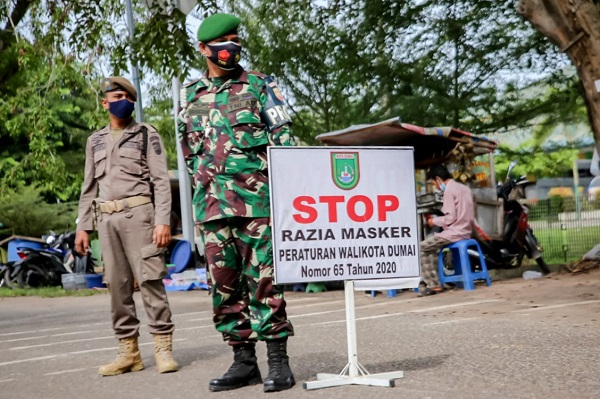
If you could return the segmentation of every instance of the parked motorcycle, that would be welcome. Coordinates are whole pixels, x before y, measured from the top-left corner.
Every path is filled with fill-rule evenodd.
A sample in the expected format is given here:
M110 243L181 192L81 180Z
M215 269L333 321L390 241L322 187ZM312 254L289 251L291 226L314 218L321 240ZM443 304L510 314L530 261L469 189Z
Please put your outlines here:
M545 275L550 272L542 256L543 250L528 222L528 207L519 201L519 197L523 198L524 186L530 183L525 177L513 179L509 176L516 164L514 160L509 166L506 182L496 188L497 197L503 199L504 221L504 230L501 239L492 239L477 225L474 229L474 237L479 243L484 255L488 269L501 268L505 269L520 267L525 255L535 260L538 266ZM468 250L472 263L478 263L478 255L476 251Z
M11 280L11 276L13 269L14 262L4 263L0 264L0 287L15 288L17 287L17 283L16 278L13 280Z
M69 273L79 273L94 274L94 263L91 254L83 257L78 254L73 250L74 246L74 238L75 232L70 233L62 234L58 237L53 233L45 239L47 244L43 249L21 248L17 248L17 253L21 260L15 263L12 271L10 275L13 282L16 279L18 286L25 288L33 288L47 286L58 286L62 284L62 275Z

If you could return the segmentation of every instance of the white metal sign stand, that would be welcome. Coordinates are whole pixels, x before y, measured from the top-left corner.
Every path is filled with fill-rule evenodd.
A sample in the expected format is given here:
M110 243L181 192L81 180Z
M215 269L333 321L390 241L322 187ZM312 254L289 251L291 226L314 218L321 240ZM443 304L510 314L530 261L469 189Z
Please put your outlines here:
M318 381L313 381L305 382L303 386L307 390L346 385L363 385L387 387L395 387L395 379L403 378L403 372L399 371L375 374L371 374L358 362L354 299L354 282L351 280L344 281L345 293L346 316L348 347L348 362L340 374L318 373L316 377Z

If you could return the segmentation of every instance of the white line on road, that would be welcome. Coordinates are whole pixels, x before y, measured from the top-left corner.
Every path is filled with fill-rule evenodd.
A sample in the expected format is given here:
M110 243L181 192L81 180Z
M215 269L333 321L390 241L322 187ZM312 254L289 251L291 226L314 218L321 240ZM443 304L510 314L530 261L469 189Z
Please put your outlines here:
M596 303L600 302L600 300L590 300L588 301L575 302L553 305L545 306L541 306L524 309L513 310L513 312L529 312L533 311L546 310L559 308L571 306L584 305Z
M214 328L214 327L211 322L211 324L209 325L196 326L190 327L180 328L176 328L177 331L181 331L192 330L208 328Z
M433 311L437 310L441 310L450 308L466 306L482 304L486 303L499 302L504 301L499 299L491 299L487 300L484 300L468 302L459 303L439 306L435 307L413 310L407 312L410 313L417 313Z
M98 331L86 330L88 331L78 331L66 333L57 334L49 335L38 336L22 338L0 341L0 343L18 342L19 341L31 340L44 338L51 337L57 337L62 336L75 335L87 333L93 333Z
M4 380L0 380L0 383L2 383L14 381L14 379L8 379Z
M374 307L380 307L386 304L391 304L396 305L401 303L405 303L413 301L413 299L408 299L404 300L391 302L380 302L372 304L359 306L355 306L355 310L366 309ZM345 308L335 309L326 311L309 313L297 315L293 314L289 315L292 319L296 318L327 314L337 312L341 312L345 311ZM343 300L339 302L344 302Z
M82 371L88 369L86 368L81 368L77 369L67 370L54 372L43 374L46 376L57 375L76 372Z
M173 314L174 319L176 317L177 317L193 315L197 315L202 314L209 312L212 312L212 310L205 310L207 311L189 312L190 313Z
M323 306L325 304L334 304L346 302L343 300L335 300L337 301L323 302L309 304L298 306L287 306L288 314L292 311L296 309L301 309L309 307L319 306ZM192 322L212 320L213 318L212 316L210 317L186 320L186 322ZM324 314L332 312L336 312L344 309L335 309L337 310L326 311L317 313L307 314L308 316L313 315ZM307 315L293 315L290 317L303 317ZM376 306L380 306L382 304L377 304L373 305L366 305L366 307ZM312 300L314 298L305 298ZM194 328L196 327L191 327Z
M45 335L29 337L13 339L8 340L0 341L0 345L2 343L19 342L22 341L33 340L52 337L66 336L71 335L76 335L88 333L97 333L100 331L96 330L85 330L83 331L77 331L66 333L57 334L49 335ZM107 331L108 333L108 328Z
M312 301L321 300L320 303L324 303L322 299L323 298L315 297L309 297L305 298L300 298L286 299L286 303L291 304L293 304L301 302Z
M36 361L43 360L52 359L57 357L60 355L49 355L51 356L46 356L33 358L16 360L12 361L4 362L0 363L0 366L15 364L26 362Z
M363 317L357 317L355 321L370 320L380 318L390 317L402 315L408 313L418 313L423 312L434 311L449 308L474 305L485 303L503 301L501 300L491 299L493 300L486 300L467 302L433 307L422 309L414 310L410 310L405 312L391 313L380 315L371 316ZM340 320L336 320L317 323L311 323L310 326L331 324L338 323L344 323L347 321L344 319ZM372 307L368 305L369 306L360 307L358 308Z
M59 330L67 328L68 327L60 327L56 328L53 328L37 330L33 330L20 332L6 333L0 334L0 336L6 336L19 335L31 333L36 333L52 331Z
M41 344L26 346L9 348L9 350L19 350L35 348L53 346L63 344L67 344L81 342L99 340L109 339L113 339L115 337L111 336L106 336L104 337L98 337L83 339L64 341L55 342L51 343Z
M47 335L41 335L43 336L38 336L22 338L12 339L8 340L0 341L0 345L2 343L21 342L20 341L32 340L44 338L50 337Z
M211 320L214 318L212 317L205 317L207 318L191 319L185 321L188 322L193 322L202 321Z
M53 355L23 359L11 361L0 363L0 367L1 366L16 364L28 362L44 360L53 359L57 357L65 357L71 355L83 354L87 353L103 351L114 351L117 349L115 345L110 347L100 348L81 351L75 351L62 354ZM153 345L153 342L149 342L145 343L140 343L139 346L144 346ZM177 342L186 341L186 338L182 338L178 339L174 339L173 342Z
M405 312L401 312L397 313L390 313L382 315L371 316L358 318L354 319L357 321L376 319L381 318L397 316L405 314ZM310 326L323 325L339 323L345 323L347 319L343 319L341 320L337 320L322 322L316 323L312 323L305 325L300 325L303 326Z
M296 307L291 306L285 308L291 309L302 308L319 306L328 305L330 304L343 303L346 301L342 299L343 300L339 300L324 302L315 303L303 305Z
M475 317L471 318L466 318L450 320L438 322L428 323L422 325L424 326L429 326L446 324L457 323L465 321L480 319L478 318Z
M45 332L61 330L67 329L71 329L77 328L82 326L87 327L98 325L105 325L109 323L110 322L102 322L100 323L87 323L82 325L74 326L68 326L53 328L34 330L25 331L0 334L0 337L4 336L8 336L28 334L42 333Z

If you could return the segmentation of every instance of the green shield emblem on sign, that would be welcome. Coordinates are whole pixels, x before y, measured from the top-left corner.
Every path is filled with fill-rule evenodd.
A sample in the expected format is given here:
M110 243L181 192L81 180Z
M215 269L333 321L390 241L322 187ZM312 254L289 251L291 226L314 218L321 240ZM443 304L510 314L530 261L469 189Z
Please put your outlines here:
M353 189L358 184L360 175L359 172L359 158L357 152L331 152L331 165L332 179L336 186L342 189L347 190Z

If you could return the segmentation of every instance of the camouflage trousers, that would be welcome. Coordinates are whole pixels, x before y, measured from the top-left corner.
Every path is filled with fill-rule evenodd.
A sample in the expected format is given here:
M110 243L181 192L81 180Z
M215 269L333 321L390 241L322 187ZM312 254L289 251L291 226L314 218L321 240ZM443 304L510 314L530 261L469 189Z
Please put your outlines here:
M438 259L439 251L445 246L452 242L436 235L433 235L420 242L421 266L421 270L422 278L428 288L433 288L440 287L438 272Z
M211 281L211 290L213 306L213 319L215 326L229 345L287 337L293 335L293 327L287 318L285 301L283 295L283 288L273 284L273 263L270 218L247 218L237 217L204 222L201 227L205 248L205 255Z

